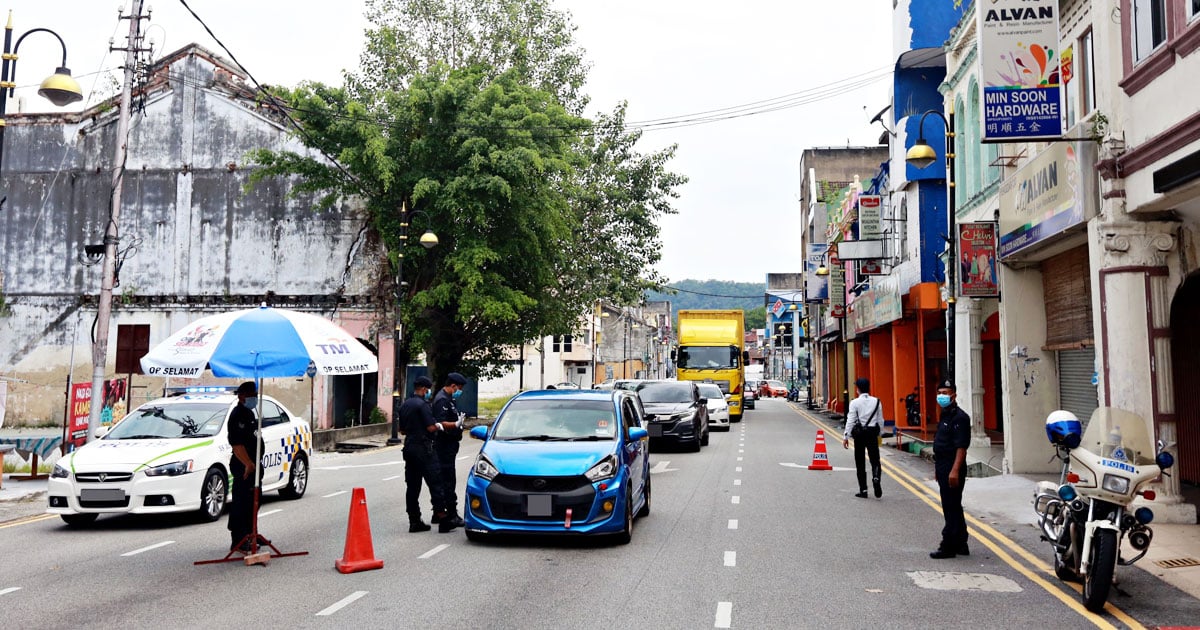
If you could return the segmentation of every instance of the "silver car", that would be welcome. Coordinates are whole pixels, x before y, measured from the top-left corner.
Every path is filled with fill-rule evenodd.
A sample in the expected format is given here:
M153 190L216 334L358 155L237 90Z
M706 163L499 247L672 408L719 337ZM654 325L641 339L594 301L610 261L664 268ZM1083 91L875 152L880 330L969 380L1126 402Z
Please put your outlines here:
M730 428L730 417L728 403L729 395L723 393L718 385L711 383L699 383L698 385L701 396L706 397L710 428L728 431Z

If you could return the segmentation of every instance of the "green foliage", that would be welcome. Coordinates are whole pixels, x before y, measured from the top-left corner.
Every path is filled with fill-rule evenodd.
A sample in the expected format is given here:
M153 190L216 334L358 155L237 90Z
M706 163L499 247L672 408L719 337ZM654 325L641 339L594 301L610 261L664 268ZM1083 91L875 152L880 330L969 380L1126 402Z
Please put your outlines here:
M380 408L377 406L372 408L368 416L368 424L382 424L387 422L388 418Z
M259 150L250 157L263 167L252 174L252 183L274 176L297 176L296 194L319 194L325 207L342 198L359 198L387 254L388 269L382 269L380 293L391 294L397 275L406 282L399 309L407 334L400 356L404 361L423 350L437 382L452 370L475 376L495 374L507 361L506 349L543 336L574 333L580 316L598 299L630 303L661 282L651 269L660 257L657 217L674 211L670 204L684 178L665 169L675 149L642 155L633 149L641 135L625 129L624 106L594 122L576 115L585 101L578 90L587 71L572 41L570 21L543 1L485 0L371 0L367 14L376 27L369 31L361 72L347 77L347 88L311 83L276 91L306 131L299 137L306 145L336 159L343 169L308 154ZM429 250L407 245L404 210L417 231L427 225L438 235L439 245Z
M646 291L646 300L668 300L672 302L672 310L676 312L687 309L729 309L740 308L745 311L745 325L747 330L765 327L766 313L764 303L764 287L762 283L688 279L672 282L669 287L675 291Z
M496 418L503 407L513 396L501 396L503 397L485 398L480 398L478 402L478 416L482 418Z

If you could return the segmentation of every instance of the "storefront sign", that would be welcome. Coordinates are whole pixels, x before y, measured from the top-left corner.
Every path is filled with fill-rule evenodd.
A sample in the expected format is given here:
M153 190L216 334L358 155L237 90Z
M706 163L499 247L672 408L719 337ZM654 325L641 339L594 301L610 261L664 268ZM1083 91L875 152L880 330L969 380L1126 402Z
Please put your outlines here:
M68 444L78 447L86 444L92 396L91 382L72 384L70 414L68 420ZM100 426L109 427L123 419L127 412L126 396L128 379L121 378L104 381L104 397L101 403Z
M845 267L840 261L831 256L831 262L829 268L829 295L831 314L833 318L841 318L845 317L846 311L846 302Z
M828 276L817 276L817 270L825 261L828 248L828 243L809 243L805 265L805 301L809 303L822 303L828 300Z
M1004 259L1086 221L1085 202L1082 189L1082 171L1080 166L1079 149L1076 143L1053 143L1016 172L1014 176L1002 181L1000 189L1000 221L999 256Z
M882 234L882 197L878 195L864 195L858 197L858 227L859 231L858 240L870 240L879 239Z
M1010 141L1061 137L1063 130L1063 97L1060 84L1059 33L1059 0L993 0L977 8L979 40L979 57L982 65L983 141Z
M882 265L879 260L864 260L860 261L857 261L857 275L863 276L884 275L884 270Z
M902 309L902 302L897 279L893 277L877 279L870 290L864 292L852 303L849 319L850 329L859 335L901 318L903 316Z
M999 297L998 278L996 271L996 223L990 222L958 223L958 236L957 249L959 257L958 282L958 295L968 297Z

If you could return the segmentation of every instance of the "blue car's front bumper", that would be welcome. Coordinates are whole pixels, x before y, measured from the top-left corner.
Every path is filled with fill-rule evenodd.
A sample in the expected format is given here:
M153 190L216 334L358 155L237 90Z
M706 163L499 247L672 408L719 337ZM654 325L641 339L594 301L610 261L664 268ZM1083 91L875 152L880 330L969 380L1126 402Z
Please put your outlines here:
M631 508L626 504L625 471L621 475L602 482L589 482L585 476L555 477L514 476L501 474L489 481L470 473L466 485L465 527L468 532L490 534L571 534L580 535L617 533L623 530L625 511ZM605 504L611 504L612 510L604 510Z

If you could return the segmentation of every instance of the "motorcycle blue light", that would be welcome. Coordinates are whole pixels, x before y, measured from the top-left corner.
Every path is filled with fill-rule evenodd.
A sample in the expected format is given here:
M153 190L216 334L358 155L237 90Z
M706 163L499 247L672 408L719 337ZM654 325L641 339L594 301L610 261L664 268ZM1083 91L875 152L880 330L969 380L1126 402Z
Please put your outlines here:
M1152 510L1146 507L1140 507L1135 512L1135 517L1141 524L1145 525L1151 523L1153 519L1153 514Z
M1171 467L1174 463L1174 457L1168 452L1163 451L1156 456L1156 463L1160 469L1166 469Z
M1068 484L1063 484L1058 489L1058 496L1065 501L1072 501L1077 497L1077 493L1074 487Z

